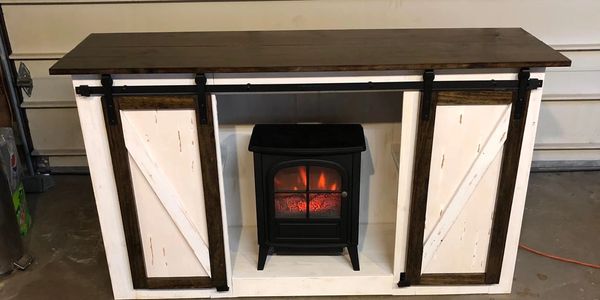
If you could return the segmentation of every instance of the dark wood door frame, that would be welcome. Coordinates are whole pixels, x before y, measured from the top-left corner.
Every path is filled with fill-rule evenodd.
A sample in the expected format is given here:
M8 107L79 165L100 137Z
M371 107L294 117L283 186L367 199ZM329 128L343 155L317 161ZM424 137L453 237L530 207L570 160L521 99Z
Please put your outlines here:
M216 287L218 291L228 291L226 272L222 216L220 198L215 140L211 100L210 94L197 96L190 95L186 96L122 96L114 97L111 105L107 105L107 97L103 97L103 107L106 127L123 225L133 284L134 289L203 288ZM206 215L211 276L183 277L147 277L144 256L130 168L128 154L125 144L120 114L121 110L166 110L189 109L196 111L196 119ZM207 122L200 122L198 115L201 100L206 110Z
M415 154L408 237L406 268L397 286L420 285L451 285L492 284L499 283L514 192L529 101L529 90L524 96L524 103L516 104L519 100L517 91L441 91L432 93L430 102L429 111L420 110L418 120L416 149ZM490 105L492 104L511 104L511 118L509 122L507 137L504 146L501 167L486 264L485 273L464 273L422 274L422 266L425 220L428 194L428 190L436 111L438 105ZM420 116L425 113L429 113L428 119Z

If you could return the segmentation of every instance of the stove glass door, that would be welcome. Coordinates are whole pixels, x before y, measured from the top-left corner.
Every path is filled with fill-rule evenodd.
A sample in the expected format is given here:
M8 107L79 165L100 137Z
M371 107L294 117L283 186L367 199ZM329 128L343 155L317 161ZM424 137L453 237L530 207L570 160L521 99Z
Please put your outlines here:
M342 192L342 178L338 170L328 167L313 165L303 165L291 167L282 168L275 174L273 183L274 189L274 210L276 219L339 219L341 216L341 203L344 192Z

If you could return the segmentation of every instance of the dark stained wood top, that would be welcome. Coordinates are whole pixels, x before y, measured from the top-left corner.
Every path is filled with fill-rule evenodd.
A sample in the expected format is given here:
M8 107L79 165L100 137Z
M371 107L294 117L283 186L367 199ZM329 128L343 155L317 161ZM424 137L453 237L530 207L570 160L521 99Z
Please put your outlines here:
M92 34L50 68L50 74L115 74L138 73L193 73L327 71L406 70L472 68L509 68L532 67L570 66L570 60L521 28L498 28L474 29L401 29L282 31L155 33L120 33Z

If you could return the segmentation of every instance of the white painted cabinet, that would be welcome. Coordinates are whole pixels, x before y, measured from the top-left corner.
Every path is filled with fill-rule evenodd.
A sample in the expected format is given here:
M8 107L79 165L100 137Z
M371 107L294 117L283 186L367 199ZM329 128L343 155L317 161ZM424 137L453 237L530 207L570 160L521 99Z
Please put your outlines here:
M107 34L92 35L50 69L52 74L71 74L115 298L178 298L322 295L401 295L507 293L511 290L525 197L539 115L545 66L568 66L571 61L520 29L438 29L430 30L371 30L339 31ZM361 269L353 271L347 254L331 256L313 255L269 255L265 270L257 270L258 248L253 158L247 147L254 123L308 122L355 123L363 125L367 149L361 155L358 251ZM468 41L469 49L455 45L456 39Z
M402 102L402 119L388 124L364 123L368 149L363 156L361 187L365 190L361 196L360 246L361 272L353 272L345 256L271 256L264 271L256 271L257 244L252 156L247 147L252 125L219 124L217 108L231 109L229 102L244 99L259 106L261 101L244 94L231 95L215 93L210 99L218 165L219 207L222 211L222 223L225 267L229 292L220 293L213 289L189 289L184 280L211 277L206 249L208 224L201 195L204 189L196 126L195 97L185 96L156 97L116 96L128 164L114 169L101 98L97 96L77 96L86 147L95 151L89 158L114 291L117 298L139 298L233 296L336 295L492 293L505 293L510 291L541 93L539 87L531 93L524 125L523 145L518 164L505 245L497 283L485 284L486 263L502 162L509 126L514 92L467 93L455 93L467 103L453 103L454 94L436 93L437 105L430 156L428 191L422 239L422 282L405 287L396 286L408 270L407 259L415 172L414 158L420 150L418 146L421 93L417 91L388 94ZM126 165L130 169L140 235L140 252L147 280L155 287L170 282L163 278L168 276L176 289L149 289L142 285L135 288L127 245L127 224L123 219L115 173ZM290 84L306 82L399 82L421 81L420 75L368 74L357 76L306 74L299 78L255 77L227 78L214 74L207 83L218 85L267 82ZM130 75L116 77L115 86L194 85L193 75L167 76L143 76ZM517 73L490 73L479 75L438 75L435 80L516 80ZM74 86L102 86L99 78L75 77ZM400 142L399 170L391 157ZM360 100L364 105L380 97L373 94ZM347 97L342 93L329 95L330 99ZM532 78L543 79L543 73L532 73ZM499 98L499 103L489 104Z

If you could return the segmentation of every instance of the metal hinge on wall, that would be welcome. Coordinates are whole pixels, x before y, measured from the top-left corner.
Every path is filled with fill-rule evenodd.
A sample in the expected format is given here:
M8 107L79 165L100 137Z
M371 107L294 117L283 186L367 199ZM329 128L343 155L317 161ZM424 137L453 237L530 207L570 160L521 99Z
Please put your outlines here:
M21 62L18 69L17 78L17 86L23 90L27 96L31 97L33 89L33 80L31 76L30 72L26 65L22 62Z

